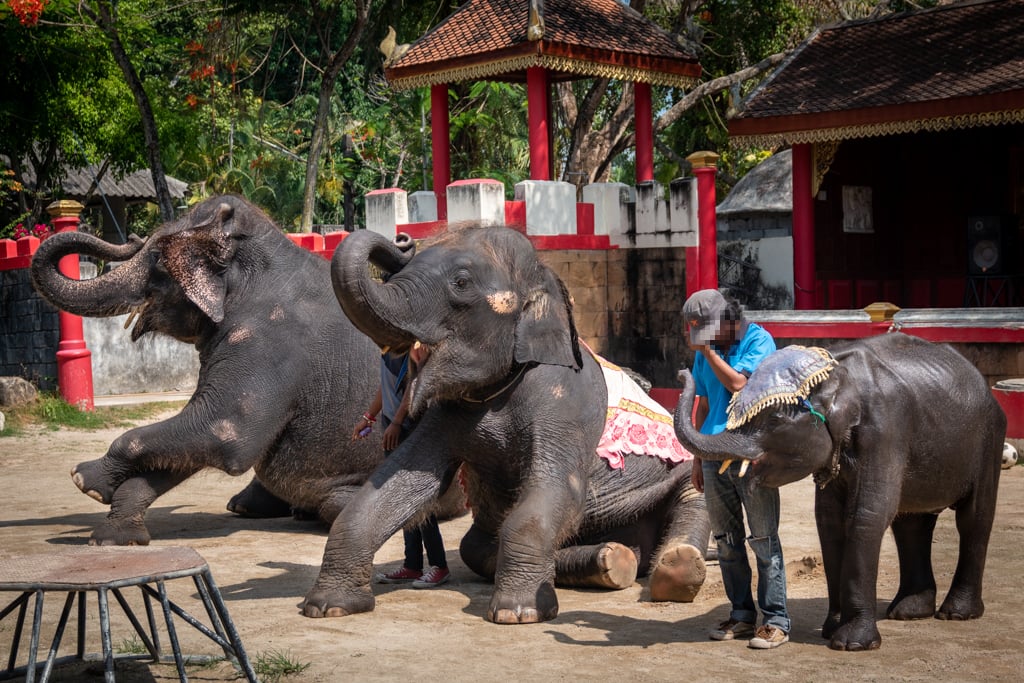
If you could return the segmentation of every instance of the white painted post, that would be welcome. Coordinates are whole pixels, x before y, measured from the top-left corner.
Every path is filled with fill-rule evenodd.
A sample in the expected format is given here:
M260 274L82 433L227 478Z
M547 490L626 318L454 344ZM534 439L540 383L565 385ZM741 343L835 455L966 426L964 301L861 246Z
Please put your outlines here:
M673 179L670 184L670 224L673 246L694 247L699 244L699 227L697 211L697 186L696 179L691 177Z
M485 225L501 225L505 223L505 206L504 185L499 181L491 179L472 179L452 182L447 188L448 223L468 221L475 222Z
M528 235L575 235L577 231L576 188L573 184L562 181L536 180L525 180L516 184L514 197L516 201L525 201L526 231Z
M409 223L433 222L438 220L437 211L437 199L434 191L421 191L410 193L408 200L408 205Z
M396 188L386 188L372 191L366 194L366 228L393 240L397 233L397 226L407 224L409 220L408 215L407 191Z

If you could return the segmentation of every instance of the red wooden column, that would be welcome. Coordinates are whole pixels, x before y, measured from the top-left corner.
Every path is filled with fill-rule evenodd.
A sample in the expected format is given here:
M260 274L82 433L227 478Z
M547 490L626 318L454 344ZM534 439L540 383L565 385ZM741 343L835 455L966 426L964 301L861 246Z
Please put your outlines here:
M94 409L91 353L85 345L82 317L63 311L59 311L60 338L57 354L58 388L64 400L82 410L90 411ZM80 213L84 207L78 202L71 200L60 200L49 205L46 210L51 214L55 232L74 232L78 230ZM79 255L71 254L60 259L59 270L64 276L76 280L80 279Z
M448 96L448 87L446 83L431 85L431 128L433 171L433 189L437 203L437 218L442 221L447 219L447 203L446 190L451 181L450 144L450 130Z
M637 82L634 85L635 148L636 162L636 183L654 180L653 146L653 123L650 84Z
M719 157L716 153L707 151L693 153L687 157L697 181L699 238L698 251L699 273L699 289L718 289L717 240L716 192L715 184L717 168L716 162Z
M527 73L528 121L530 153L530 180L551 180L549 141L548 73L543 67L529 67Z
M812 150L810 144L794 144L792 149L793 233L794 305L796 310L812 310L815 306L815 289L816 285L815 260L815 237L812 186Z

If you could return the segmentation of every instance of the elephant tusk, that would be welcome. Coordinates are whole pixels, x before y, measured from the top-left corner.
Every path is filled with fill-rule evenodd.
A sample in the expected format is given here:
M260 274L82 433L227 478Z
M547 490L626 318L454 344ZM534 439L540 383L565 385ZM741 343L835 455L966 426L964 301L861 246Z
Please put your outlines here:
M749 460L744 459L741 465L739 473L739 477L742 478L746 473L749 466L750 462Z
M723 461L723 462L718 471L719 476L720 475L724 474L732 462L732 459L727 459Z
M126 319L124 324L123 329L129 329L137 316L138 316L139 310L138 308L133 308L129 313Z

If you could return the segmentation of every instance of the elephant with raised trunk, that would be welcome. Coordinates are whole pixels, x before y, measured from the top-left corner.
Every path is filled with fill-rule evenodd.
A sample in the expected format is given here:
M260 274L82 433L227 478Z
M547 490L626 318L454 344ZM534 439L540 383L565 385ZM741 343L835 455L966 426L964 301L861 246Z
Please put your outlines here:
M694 384L689 372L680 373L685 386L674 421L680 442L701 458L714 461L741 459L751 485L779 487L813 474L817 483L815 512L828 590L828 612L821 630L833 650L877 649L882 641L876 625L876 588L880 548L886 529L891 526L899 557L900 587L886 611L887 618L903 620L935 617L952 621L983 616L982 579L995 508L1006 419L979 370L954 350L897 332L824 349L785 347L767 358L733 399L726 431L712 436L698 433L684 408L693 400ZM933 532L939 512L948 507L955 510L960 554L949 592L936 611L936 584L931 563Z
M381 346L401 351L422 343L430 352L411 385L411 412L419 417L418 425L353 498L332 526L318 577L302 607L306 617L341 616L373 610L374 598L370 584L374 554L384 541L448 486L461 462L474 519L459 548L466 566L495 583L486 618L497 623L537 623L557 616L556 585L622 588L648 573L652 600L692 601L706 577L703 556L710 533L703 498L690 484L690 463L672 433L671 417L665 412L663 448L675 448L679 458L663 459L636 445L619 461L598 456L609 412L609 377L621 377L579 343L568 294L561 280L541 262L530 240L512 228L458 227L408 250L369 231L357 231L341 244L332 260L332 278L339 303L356 326ZM615 434L636 444L659 429L653 417L649 425L630 432L624 424Z
M92 532L92 544L147 544L150 539L143 517L156 498L207 466L238 476L254 468L257 478L228 505L235 512L260 516L286 512L290 506L317 513L328 524L384 457L378 438L350 442L349 431L372 400L378 383L379 349L344 317L332 292L328 261L293 244L261 210L238 196L220 196L200 203L185 216L159 228L151 237L117 247L84 233L57 234L42 242L32 262L32 279L39 292L58 308L82 316L111 316L135 312L132 340L148 333L164 333L199 349L200 366L197 390L180 413L164 421L130 430L115 440L104 457L76 465L72 476L79 489L111 507L105 522ZM57 270L61 257L82 254L122 263L107 273L86 282L68 279Z

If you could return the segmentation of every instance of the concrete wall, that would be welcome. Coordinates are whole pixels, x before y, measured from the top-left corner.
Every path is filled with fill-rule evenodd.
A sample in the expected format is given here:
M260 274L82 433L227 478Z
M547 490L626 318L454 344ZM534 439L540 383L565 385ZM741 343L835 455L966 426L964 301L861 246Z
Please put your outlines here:
M750 239L718 242L719 266L719 287L729 287L733 294L747 308L759 310L788 310L794 307L793 274L793 253L792 238L787 236Z
M677 387L676 375L679 368L692 366L693 355L683 339L680 311L685 297L685 247L667 247L642 249L542 250L539 256L564 280L573 298L579 335L593 350L617 364L635 370L658 387ZM84 319L84 334L92 356L95 395L194 389L198 376L198 354L194 348L166 337L148 335L133 345L121 318ZM27 269L1 271L0 306L0 359L12 358L16 352L39 363L33 366L17 361L0 367L0 373L26 377L44 389L53 389L56 375L55 355L59 338L56 312L31 289ZM1024 347L1016 344L954 344L992 383L1004 379L1024 376ZM778 343L827 344L834 340L808 339L779 339ZM83 277L89 273L87 264L83 264ZM25 329L17 333L14 322Z
M130 329L125 329L126 315L103 318L83 318L83 336L92 355L93 393L97 396L131 393L149 393L194 390L198 382L199 360L198 353L194 346L185 344L165 335L149 333L133 343ZM81 280L96 277L96 267L91 262L81 262Z
M100 396L129 393L146 393L172 391L193 391L198 384L199 358L195 348L164 335L147 334L135 342L131 343L130 330L124 329L125 315L109 318L83 318L84 339L92 355L94 395Z
M166 336L149 334L134 343L124 325L127 315L110 318L83 318L83 335L91 355L94 395L193 390L198 382L199 358L195 348ZM59 312L34 291L27 268L0 270L0 375L24 377L44 392L57 389L57 371L56 354L60 343ZM82 279L95 276L95 266L90 262L81 262Z

